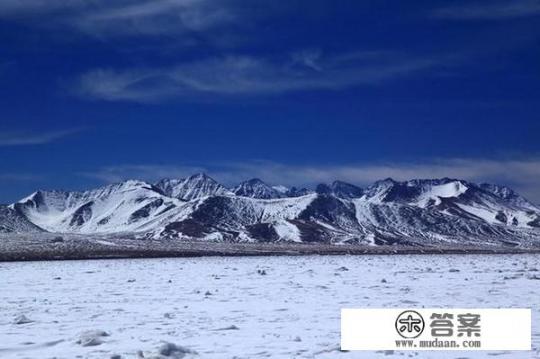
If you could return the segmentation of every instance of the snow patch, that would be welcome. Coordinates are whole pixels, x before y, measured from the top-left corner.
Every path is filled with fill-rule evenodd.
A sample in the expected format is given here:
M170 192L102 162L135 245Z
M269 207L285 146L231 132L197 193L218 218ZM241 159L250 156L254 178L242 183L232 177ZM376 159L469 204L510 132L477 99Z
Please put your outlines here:
M293 224L286 220L282 221L279 221L273 224L275 230L281 240L293 242L301 242L301 234L299 229Z

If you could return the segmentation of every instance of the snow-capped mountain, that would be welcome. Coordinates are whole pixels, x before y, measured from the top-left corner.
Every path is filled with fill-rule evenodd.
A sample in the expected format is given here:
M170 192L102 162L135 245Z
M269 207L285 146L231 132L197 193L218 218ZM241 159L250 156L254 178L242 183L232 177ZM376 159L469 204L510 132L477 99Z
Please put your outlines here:
M539 208L533 204L508 187L495 185L491 184L484 183L480 184L480 188L484 189L485 191L489 192L505 201L519 207L531 209L533 211Z
M15 210L25 215L28 220L43 229L53 232L96 233L141 231L152 228L162 220L168 220L171 215L171 210L177 210L185 204L177 199L164 196L157 188L145 182L131 180L89 191L81 192L49 191L38 191L26 198L11 206Z
M128 181L85 192L39 191L0 211L0 227L7 231L47 230L52 232L97 233L131 232L146 238L192 239L242 241L290 241L305 242L428 245L440 243L452 243L458 245L540 245L540 208L507 187L483 184L479 185L465 181L448 178L399 182L389 179L379 181L364 189L339 181L326 185L320 185L313 191L272 187L257 178L243 182L230 191L203 173L179 180L162 180L154 185L140 181Z
M273 199L285 197L287 196L287 189L283 187L279 187L277 189L268 185L258 178L254 178L243 182L233 189L232 192L237 195L247 197L262 199Z
M312 202L316 196L311 194L303 197L265 200L239 196L217 196L205 198L194 209L192 213L180 220L169 223L163 230L159 229L152 234L157 237L188 238L209 238L236 241L270 241L277 240L302 241L299 231L290 221L298 217ZM277 236L272 235L277 231Z
M365 192L365 199L373 203L386 203L393 202L414 205L424 207L439 204L445 198L456 198L463 194L468 188L464 181L453 180L445 178L444 179L422 180L413 180L405 182L398 182L391 179L382 180L367 188Z
M479 185L460 180L444 178L433 180L413 180L405 182L397 182L390 179L378 182L366 190L366 194L363 200L368 203L377 204L391 203L429 209L434 209L447 213L460 213L464 216L473 216L491 224L510 224L516 227L532 227L538 215L539 208L508 188L485 184Z
M156 183L155 186L163 192L166 196L188 201L208 196L230 194L231 192L209 176L203 173L199 173L191 176L185 179L164 179Z

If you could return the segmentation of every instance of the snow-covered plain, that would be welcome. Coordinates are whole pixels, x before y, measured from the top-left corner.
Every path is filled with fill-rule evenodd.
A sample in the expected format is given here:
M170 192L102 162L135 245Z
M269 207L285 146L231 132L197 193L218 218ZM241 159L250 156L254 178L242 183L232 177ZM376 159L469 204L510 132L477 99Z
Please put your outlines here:
M0 358L109 358L115 354L134 359L140 349L148 359L166 341L192 349L199 354L187 354L185 358L396 358L404 357L439 358L532 358L540 358L540 255L434 255L364 256L238 257L213 257L191 258L0 263ZM533 352L340 352L340 308L345 307L533 307ZM81 333L89 330L103 330L110 335L96 339L95 346L83 346L77 343ZM24 324L15 324L22 314L32 322Z

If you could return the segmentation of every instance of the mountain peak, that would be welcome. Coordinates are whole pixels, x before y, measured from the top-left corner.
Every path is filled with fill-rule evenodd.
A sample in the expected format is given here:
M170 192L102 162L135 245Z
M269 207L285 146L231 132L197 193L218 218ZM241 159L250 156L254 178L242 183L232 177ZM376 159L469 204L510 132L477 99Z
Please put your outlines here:
M317 185L315 192L319 194L333 195L339 198L347 199L358 198L362 196L364 191L359 187L343 181L336 180L330 185L325 184L321 184Z
M197 173L185 179L164 179L157 182L155 186L167 196L187 201L213 195L222 195L231 193L227 189L205 173Z
M322 183L317 185L315 191L317 194L324 195L332 194L332 190L331 187L324 183Z
M252 184L265 184L265 182L258 178L253 178L251 179L245 182Z
M204 172L198 172L200 173L196 173L188 177L188 179L194 179L209 180L216 181Z
M107 185L102 188L129 188L138 187L149 186L150 184L144 181L133 179L130 179Z
M262 199L274 199L283 197L282 193L281 193L258 178L253 178L243 182L233 189L233 193L239 196L255 198Z
M478 187L500 199L521 207L526 207L533 210L538 210L539 206L532 203L518 193L512 189L506 186L498 185L494 184L482 183Z
M404 182L399 182L391 179L387 179L376 182L366 190L366 196L373 202L392 202L407 203L412 205L423 206L438 204L441 202L441 198L448 198L457 197L463 194L468 190L470 185L463 181L446 178L440 179L415 179Z
M500 198L505 199L506 199L516 198L520 196L513 190L508 187L499 185L484 183L480 183L479 187L495 195Z
M354 198L359 198L364 194L364 190L361 188L352 184L342 181L337 180L332 183L331 188L334 195L338 197L347 199Z
M292 186L294 187L292 187L286 191L286 197L299 197L314 193L313 192L313 191L308 189L304 187L303 188L299 188Z

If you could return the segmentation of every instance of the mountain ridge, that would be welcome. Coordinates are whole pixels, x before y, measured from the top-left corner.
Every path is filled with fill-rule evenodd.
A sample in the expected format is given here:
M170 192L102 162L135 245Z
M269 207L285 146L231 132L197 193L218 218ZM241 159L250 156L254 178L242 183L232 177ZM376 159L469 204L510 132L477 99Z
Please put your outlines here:
M399 181L384 179L364 188L340 181L318 185L315 191L271 186L255 178L228 189L205 174L197 174L183 179L164 179L152 184L144 181L130 180L87 191L37 191L0 211L0 232L29 232L41 230L58 233L102 234L133 233L142 238L165 239L191 239L217 241L288 242L354 243L371 245L400 244L430 245L439 243L507 245L526 246L540 242L540 208L508 187L489 184L477 184L463 180L446 178Z

